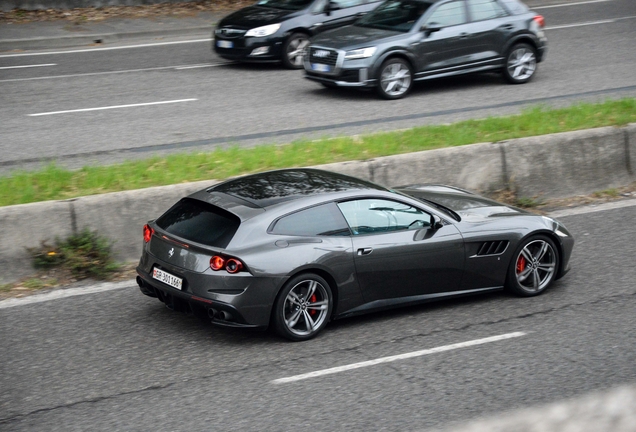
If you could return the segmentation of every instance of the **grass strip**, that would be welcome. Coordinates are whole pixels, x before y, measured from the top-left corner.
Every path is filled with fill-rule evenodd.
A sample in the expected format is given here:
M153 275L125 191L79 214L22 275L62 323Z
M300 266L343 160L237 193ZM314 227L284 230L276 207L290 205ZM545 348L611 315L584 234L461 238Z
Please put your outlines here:
M636 121L636 98L625 98L596 104L580 103L567 108L553 109L540 106L526 109L520 115L464 121L448 125L417 127L409 130L368 135L356 137L327 138L316 141L297 141L283 145L264 145L251 148L232 147L204 153L184 153L106 166L88 166L78 170L67 170L52 163L39 171L16 171L7 176L0 177L0 206L4 206L49 200L65 199L88 195L209 179L221 179L247 173L296 166L307 166L353 160L362 160L382 156L483 142L493 142L516 138L608 126L622 126Z

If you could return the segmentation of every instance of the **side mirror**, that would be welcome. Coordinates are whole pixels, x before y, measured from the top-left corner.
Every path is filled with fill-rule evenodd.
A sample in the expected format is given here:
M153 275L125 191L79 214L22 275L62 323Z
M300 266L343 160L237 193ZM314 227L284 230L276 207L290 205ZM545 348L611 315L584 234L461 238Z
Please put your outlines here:
M331 11L339 10L340 9L340 5L337 3L333 1L328 1L325 7L325 12L329 15Z
M431 22L422 26L420 29L420 31L425 33L426 37L430 36L430 34L431 34L438 31L442 28L440 24L435 22Z
M433 230L437 230L443 227L443 225L442 221L440 217L436 215L431 215L430 222L430 229Z

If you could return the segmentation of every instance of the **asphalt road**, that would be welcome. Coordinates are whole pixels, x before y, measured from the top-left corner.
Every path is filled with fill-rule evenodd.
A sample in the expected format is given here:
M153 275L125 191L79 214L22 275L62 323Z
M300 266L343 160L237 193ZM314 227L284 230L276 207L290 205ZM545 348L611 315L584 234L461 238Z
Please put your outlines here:
M162 45L141 44L135 48L119 46L78 50L47 51L0 55L0 172L33 167L53 159L71 167L92 163L106 163L178 151L195 151L225 145L251 145L395 129L425 124L514 113L529 105L543 104L561 106L584 100L593 101L636 95L636 51L632 48L636 35L636 3L631 0L607 0L562 5L557 1L534 0L541 4L535 9L546 17L549 51L533 82L520 86L507 85L497 74L485 74L419 83L408 98L397 101L382 101L372 92L326 89L303 78L302 72L285 70L276 65L237 65L221 60L211 53L209 40L175 40L178 44Z
M627 207L560 217L577 239L570 273L539 297L522 299L501 293L425 305L332 322L318 338L304 343L289 343L268 333L224 330L200 323L197 319L167 309L155 299L144 296L132 284L110 291L6 308L0 302L0 429L4 431L113 431L117 430L180 431L202 430L247 431L274 430L414 430L443 427L456 422L547 403L636 382L636 292L633 256L636 233L632 224L636 203L630 200ZM418 356L298 380L300 374L442 347L439 352L421 351ZM291 377L290 383L273 381ZM482 340L503 335L500 340Z

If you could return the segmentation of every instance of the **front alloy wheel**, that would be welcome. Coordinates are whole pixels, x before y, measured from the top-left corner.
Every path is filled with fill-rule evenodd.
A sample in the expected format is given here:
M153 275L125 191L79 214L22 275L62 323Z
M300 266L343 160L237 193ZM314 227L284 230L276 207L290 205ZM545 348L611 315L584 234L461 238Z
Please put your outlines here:
M380 69L378 91L379 95L386 99L397 99L406 95L412 87L412 78L411 67L405 60L398 58L393 58L385 62Z
M287 40L284 45L283 62L286 67L292 69L299 69L303 67L304 58L306 49L309 44L309 39L307 35L302 33L293 33Z
M509 270L507 287L514 293L524 296L531 296L539 294L549 287L549 286L555 279L558 268L559 257L554 244L548 237L538 236L525 241L514 256L514 259Z
M299 341L310 339L318 334L324 327L328 321L332 307L332 300L331 291L327 282L319 276L314 274L304 274L291 279L285 286L279 296L274 307L273 323L278 334L290 340Z
M537 61L534 48L527 44L518 44L513 46L507 57L507 62L504 70L504 74L506 78L510 83L517 84L525 83L531 79L535 72L537 67Z

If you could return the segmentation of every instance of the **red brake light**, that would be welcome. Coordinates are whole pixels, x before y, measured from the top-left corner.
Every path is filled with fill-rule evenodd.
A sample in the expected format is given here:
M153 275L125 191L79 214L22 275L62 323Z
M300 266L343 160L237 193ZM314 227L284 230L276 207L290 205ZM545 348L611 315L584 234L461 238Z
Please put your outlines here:
M245 266L239 259L233 258L226 258L219 255L214 255L210 260L210 268L215 271L219 271L225 269L228 273L233 274L237 273L243 270Z
M543 28L545 24L545 20L543 16L541 15L537 15L532 19L538 24L540 28Z
M152 236L155 232L156 231L147 224L145 224L143 228L143 234L144 242L147 243L150 241Z
M231 258L227 260L226 265L226 271L231 274L238 273L243 267L243 266L242 262L234 258Z
M222 270L225 266L226 263L224 258L220 256L216 255L210 259L210 266L212 270L217 271Z

